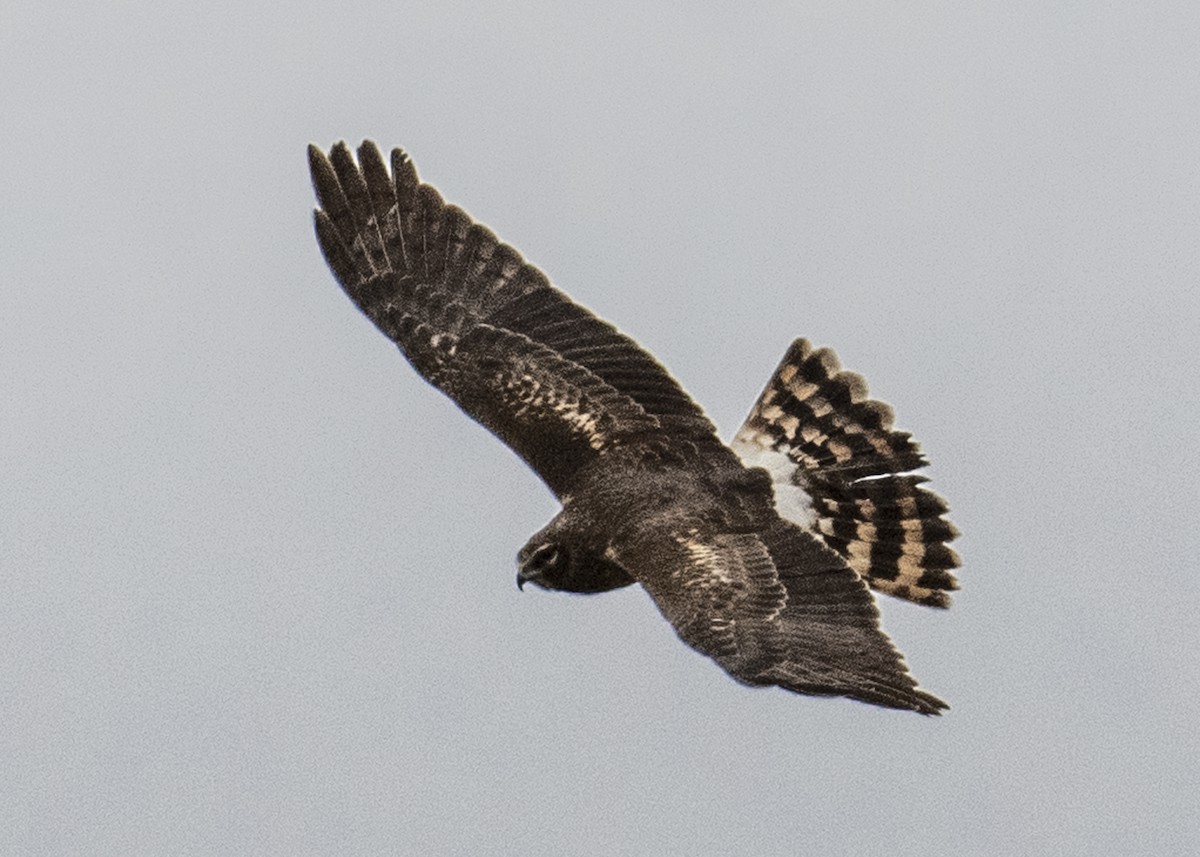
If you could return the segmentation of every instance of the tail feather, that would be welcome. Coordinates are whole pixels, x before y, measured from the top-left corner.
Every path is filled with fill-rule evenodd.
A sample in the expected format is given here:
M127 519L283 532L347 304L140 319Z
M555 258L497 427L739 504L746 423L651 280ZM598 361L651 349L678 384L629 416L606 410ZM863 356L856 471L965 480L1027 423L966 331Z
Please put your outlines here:
M948 507L943 499L922 486L926 478L908 472L928 464L910 434L893 430L893 411L886 403L867 398L867 383L857 374L842 370L834 353L827 348L815 349L803 338L792 344L732 444L748 464L768 466L776 482L777 508L838 552L875 590L929 606L947 607L958 582L950 570L961 565L958 556L948 545L959 533L944 516Z

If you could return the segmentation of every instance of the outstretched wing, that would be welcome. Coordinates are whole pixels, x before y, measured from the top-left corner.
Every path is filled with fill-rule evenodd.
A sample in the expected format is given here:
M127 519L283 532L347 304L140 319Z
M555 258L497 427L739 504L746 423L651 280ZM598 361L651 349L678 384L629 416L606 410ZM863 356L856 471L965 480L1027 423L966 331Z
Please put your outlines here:
M857 374L841 370L836 357L830 349L815 349L803 338L792 344L731 445L748 466L763 466L773 474L778 512L816 535L839 554L878 591L931 606L946 607L958 583L951 570L959 566L958 556L947 544L957 536L957 529L944 517L948 507L943 499L922 486L926 477L907 473L927 463L909 434L893 430L893 414L888 404L868 398L866 382Z
M684 642L718 662L733 678L750 685L776 685L795 692L814 695L839 695L878 705L936 715L946 704L917 686L902 657L879 627L879 614L866 584L841 558L792 523L777 518L761 533L713 533L700 522L648 528L614 550L616 560L640 581Z
M659 363L637 344L551 286L546 277L459 208L445 203L435 188L420 182L410 158L399 149L392 150L390 175L376 144L366 140L359 148L357 163L344 143L337 143L327 156L313 145L309 147L310 166L320 207L315 212L316 233L324 256L348 296L402 351L419 373L520 454L559 496L569 493L579 471L615 446L649 442L671 445L682 454L733 459L702 412Z

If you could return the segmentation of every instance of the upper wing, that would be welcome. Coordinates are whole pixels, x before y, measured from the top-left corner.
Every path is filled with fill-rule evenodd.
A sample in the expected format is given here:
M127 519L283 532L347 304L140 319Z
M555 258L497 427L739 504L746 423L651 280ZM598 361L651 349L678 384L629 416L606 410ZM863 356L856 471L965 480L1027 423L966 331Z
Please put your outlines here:
M778 519L759 533L713 533L699 523L647 529L616 550L616 559L640 581L685 642L718 662L733 677L750 685L776 685L798 693L845 696L878 705L935 714L947 705L918 687L903 659L879 626L879 615L866 584L841 558L791 523Z
M642 442L652 436L681 450L732 458L706 417L659 363L631 340L551 286L546 277L459 208L446 204L434 188L419 181L411 160L399 149L392 150L390 174L376 145L367 140L359 147L357 163L343 142L334 146L329 155L309 146L310 169L320 206L315 213L316 231L324 257L350 298L401 350L420 373L520 454L559 496L568 493L580 469L614 445Z
M842 370L830 349L814 349L801 338L792 344L731 445L747 465L765 466L774 476L779 513L810 530L837 552L878 591L937 607L949 606L949 592L959 587L951 569L959 567L959 557L947 544L957 536L957 529L944 517L948 507L942 498L921 486L926 477L907 473L927 463L909 434L892 430L893 416L890 406L868 398L866 382L857 374Z

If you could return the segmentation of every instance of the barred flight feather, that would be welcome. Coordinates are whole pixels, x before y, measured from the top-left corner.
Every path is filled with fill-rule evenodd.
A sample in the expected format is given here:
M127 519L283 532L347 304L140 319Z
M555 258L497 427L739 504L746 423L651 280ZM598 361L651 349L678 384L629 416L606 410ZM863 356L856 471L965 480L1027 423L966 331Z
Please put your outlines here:
M906 473L927 463L909 434L893 430L893 411L886 403L867 398L867 385L861 376L841 369L835 354L827 348L815 349L803 338L792 345L731 445L749 465L761 465L785 455L789 466L771 466L780 513L816 534L878 591L929 606L948 607L949 592L959 587L951 570L961 565L957 554L946 545L959 533L945 517L946 502L922 486L925 477Z

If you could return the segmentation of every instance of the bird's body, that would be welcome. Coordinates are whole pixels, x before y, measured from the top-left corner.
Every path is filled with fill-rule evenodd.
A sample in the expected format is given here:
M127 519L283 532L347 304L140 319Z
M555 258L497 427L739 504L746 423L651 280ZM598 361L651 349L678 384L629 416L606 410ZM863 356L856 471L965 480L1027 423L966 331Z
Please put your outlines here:
M861 378L839 370L831 353L796 341L731 446L721 443L713 426L672 377L642 348L553 287L543 274L420 180L406 155L394 149L390 173L373 143L363 143L356 162L342 143L327 156L310 146L310 163L321 207L316 212L317 235L328 263L351 299L401 349L417 371L520 455L560 499L563 509L519 552L519 582L562 591L592 594L639 582L686 643L717 661L738 681L819 695L842 695L886 706L936 714L945 704L918 688L883 631L868 585L922 603L945 607L957 559L945 544L956 533L943 516L945 504L906 472L925 463L907 435L892 431L890 408L867 398Z

